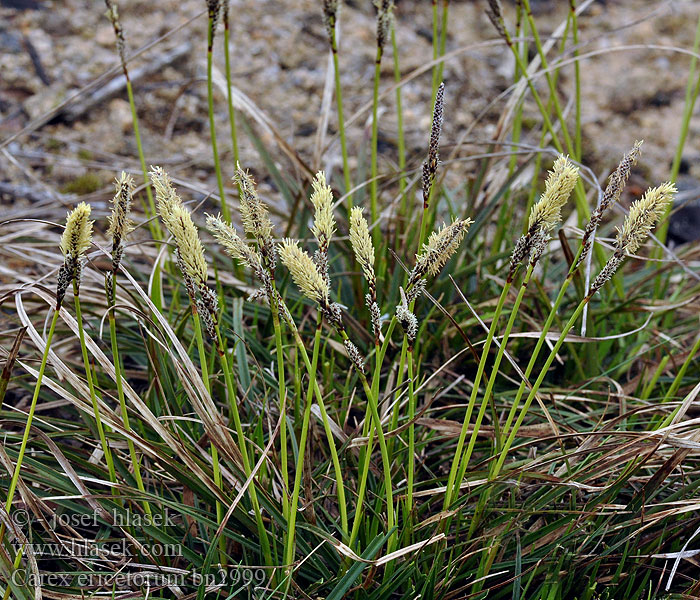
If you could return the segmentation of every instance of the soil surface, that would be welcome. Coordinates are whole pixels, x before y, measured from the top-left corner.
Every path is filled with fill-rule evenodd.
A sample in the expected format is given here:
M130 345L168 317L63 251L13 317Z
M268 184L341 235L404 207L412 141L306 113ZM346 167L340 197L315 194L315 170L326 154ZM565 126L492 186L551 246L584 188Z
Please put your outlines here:
M38 205L57 218L79 196L94 202L97 212L106 210L114 174L123 168L140 174L129 106L123 86L93 104L90 95L121 75L112 26L106 17L104 3L93 0L0 0L0 197L3 214L19 217ZM677 145L700 1L609 0L592 2L580 17L580 53L587 56L581 64L584 161L602 181L637 138L646 140L636 179L638 188L665 180ZM332 87L327 38L318 0L230 0L233 85L248 98L247 106L237 104L281 171L293 180L304 176L302 164L313 170L325 168L340 186L340 158L334 98L329 94L330 111L324 111L324 86ZM148 164L165 165L174 178L200 197L216 190L209 137L206 79L206 5L204 0L122 0L118 2L129 55L150 44L129 63ZM451 170L451 183L457 183L476 166L468 157L484 151L483 143L491 138L509 96L498 97L511 84L515 63L485 14L486 0L450 1L445 70L446 102L443 157L465 134L467 143L459 151L460 163ZM340 66L352 164L362 173L367 154L375 51L375 14L370 0L347 0L340 15ZM396 30L402 77L407 77L432 59L432 12L428 0L399 0L396 11ZM429 69L403 85L404 122L410 168L418 168L424 157L430 125L431 73ZM389 45L382 64L380 123L380 158L383 171L394 169L397 161L393 55ZM264 195L273 202L280 197L259 153L239 124L241 163L254 171ZM568 1L531 1L541 37L546 38L567 20ZM216 90L216 117L223 169L229 190L233 166L224 87ZM684 154L689 188L700 175L700 113L695 110ZM558 82L566 110L572 110L573 66L563 67ZM216 78L223 78L223 28L219 25L215 50ZM530 94L525 104L526 128L542 123ZM510 27L514 24L514 2L504 2ZM526 141L539 144L540 130L526 131ZM280 146L285 143L301 161L291 161ZM539 76L535 83L546 97L545 79Z

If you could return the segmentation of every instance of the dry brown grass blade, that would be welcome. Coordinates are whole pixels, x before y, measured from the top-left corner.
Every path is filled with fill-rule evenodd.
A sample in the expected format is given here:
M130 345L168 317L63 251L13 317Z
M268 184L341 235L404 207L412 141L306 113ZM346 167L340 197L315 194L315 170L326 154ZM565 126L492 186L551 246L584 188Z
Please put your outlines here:
M174 351L177 357L173 362L181 376L181 381L188 391L188 395L212 442L232 460L242 465L238 448L227 428L215 404L207 391L200 374L180 341L165 317L161 314L148 296L128 272L122 267L121 273L128 279L139 296L155 318L159 326L161 333L168 341L170 351ZM232 481L235 486L240 482Z
M10 380L13 368L26 332L27 327L23 327L18 331L12 346L9 351L0 378L0 405L4 398L6 390Z
M203 471L197 462L193 460L190 453L162 424L126 381L123 382L125 395L138 411L144 420L161 438L196 476L208 485L212 493L219 494L218 489L211 478ZM51 349L49 359L57 373L69 382L74 389L81 391L81 396L89 399L89 392L86 385L63 362ZM16 295L17 312L22 323L28 327L28 332L39 351L44 352L45 343L32 324L23 306L20 291ZM106 374L114 381L116 377L113 365L90 337L86 335L86 345ZM101 411L106 424L115 429L119 429L126 434L123 424L111 409L102 402ZM61 316L77 337L77 321L62 307ZM53 302L53 296L41 288L34 288L34 292L47 302L50 307ZM143 445L138 437L131 434L132 439L145 450L152 450L147 446ZM79 403L78 399L68 394L63 389L63 395L73 403ZM87 412L90 413L92 409L88 407ZM45 376L44 381L50 385ZM86 401L83 406L88 406Z

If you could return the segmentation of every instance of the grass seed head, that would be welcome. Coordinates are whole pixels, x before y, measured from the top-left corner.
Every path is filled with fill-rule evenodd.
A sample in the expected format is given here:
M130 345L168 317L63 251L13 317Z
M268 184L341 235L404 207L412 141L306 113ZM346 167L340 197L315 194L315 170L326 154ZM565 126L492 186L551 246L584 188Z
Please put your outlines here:
M108 218L109 226L107 233L112 239L112 267L113 271L118 270L123 252L123 247L127 234L133 230L133 225L129 217L131 207L134 184L133 178L123 171L120 176L115 179L115 194L112 200L112 210L111 214Z
M69 257L76 261L80 259L91 243L93 221L90 221L91 210L91 206L84 202L80 202L77 207L68 213L67 217L66 226L61 238L60 244L60 248L64 256Z
M241 190L240 207L240 212L245 232L255 238L267 268L274 268L276 261L276 247L272 235L273 227L266 204L260 200L254 180L250 174L238 165L233 180Z
M595 294L603 285L609 281L624 261L625 255L635 253L647 237L660 218L664 216L677 190L674 184L669 181L657 187L648 189L642 198L633 203L624 221L622 228L618 228L618 232L615 244L616 250L591 285L589 296Z
M184 276L191 279L198 286L206 286L207 276L207 264L204 255L204 250L198 235L198 230L193 221L189 210L184 207L167 174L159 166L151 169L151 180L155 189L159 213L166 227L175 240L181 267Z
M336 230L332 207L333 203L333 195L331 187L327 185L325 175L321 170L316 175L312 183L313 192L310 199L315 210L314 221L312 231L317 240L322 253L327 254L331 239Z
M343 341L344 346L348 355L348 356L355 367L360 373L364 373L364 360L359 350L352 341L346 338Z
M567 201L578 180L579 172L578 168L571 164L568 157L562 155L555 162L545 183L545 190L536 204L532 207L529 218L527 232L518 239L511 255L508 281L512 281L515 274L521 263L529 256L530 263L534 265L538 261L545 249L550 236L549 232L556 227L561 218L561 209Z
M444 93L445 85L443 81L437 90L432 123L428 154L427 160L423 163L422 180L424 210L429 206L430 197L436 176L439 163L439 144L444 118Z
M228 224L219 216L207 215L207 225L217 241L222 245L227 253L233 258L241 262L250 268L253 273L260 281L263 285L263 290L266 296L270 293L271 283L268 272L264 269L262 257L258 251L242 239L240 237L233 227Z
M212 25L210 25L212 33L211 37L213 39L220 15L221 11L221 0L206 0L208 15Z
M369 231L368 223L363 214L363 210L360 206L351 208L349 236L352 248L357 261L361 267L366 280L372 285L376 282L376 278L374 269L375 251Z
M407 287L411 287L427 274L436 276L456 251L472 223L472 219L456 220L448 225L443 225L440 230L431 233L427 242L423 244L421 252L416 257L416 264L410 275Z
M330 44L333 44L333 38L335 34L335 28L338 16L340 5L339 0L323 0L323 6L324 24L326 28Z
M85 252L91 243L93 222L89 220L91 209L89 204L81 202L76 208L68 213L65 228L60 241L60 248L65 260L58 273L56 296L56 309L59 309L63 301L67 288L74 280L79 288L82 269L82 259Z
M377 20L376 39L378 49L382 52L388 38L393 21L394 4L394 0L374 0L374 4L377 12Z
M489 7L486 9L486 13L498 33L502 38L506 38L507 36L501 3L500 0L488 0Z
M641 153L641 147L644 141L636 141L630 152L626 154L610 177L602 198L600 202L593 212L584 232L582 240L582 249L576 266L578 267L586 258L590 250L594 233L602 221L605 212L612 206L618 202L631 172L632 167L636 164L638 158Z
M633 203L622 227L618 229L618 234L616 240L616 247L626 253L632 254L637 251L649 234L659 219L664 216L677 190L674 184L669 181L654 188L649 188L642 198Z
M561 219L561 209L567 201L578 179L579 173L578 168L571 164L567 156L560 156L555 162L545 183L545 189L540 199L533 207L530 214L528 226L528 231L534 234L537 229L541 229L546 233L551 231Z
M113 27L116 38L116 46L123 70L126 71L125 46L125 40L122 25L119 18L117 3L112 0L104 0L107 7L107 16Z
M401 303L396 306L396 317L399 323L402 327L405 333L407 339L409 351L412 350L417 336L418 328L418 321L416 316L409 308L409 301L403 288L400 288Z
M304 296L319 304L323 308L329 307L330 290L327 282L310 256L300 248L296 241L287 238L281 243L280 254L280 259L290 272L295 283L299 288Z

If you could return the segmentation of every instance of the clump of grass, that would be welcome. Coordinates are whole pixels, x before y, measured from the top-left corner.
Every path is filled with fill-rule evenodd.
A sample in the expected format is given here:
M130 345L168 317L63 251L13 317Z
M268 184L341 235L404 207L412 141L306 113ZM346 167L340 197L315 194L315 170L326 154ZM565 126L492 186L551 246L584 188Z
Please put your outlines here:
M443 176L456 163L440 160L446 104L441 62L431 73L432 118L425 161L407 167L405 148L398 148L399 177L382 179L400 195L396 229L378 192L377 137L382 55L391 38L398 84L401 73L392 3L378 0L368 210L353 203L348 192L366 176L351 171L338 66L338 2L323 2L320 13L333 54L345 203L339 203L325 172L308 172L288 216L259 189L251 172L240 168L231 89L228 2L207 2L210 126L222 215L206 215L206 231L164 169L153 166L149 179L169 238L153 253L142 229L150 210L133 211L134 180L123 171L116 179L109 217L83 203L70 212L59 245L62 252L55 297L18 271L14 319L40 347L40 360L25 341L16 364L27 374L10 378L2 416L8 427L0 461L8 475L0 484L7 493L0 529L0 572L5 597L34 598L38 590L12 577L36 563L35 548L25 540L123 540L132 556L101 555L99 566L72 555L53 561L71 575L68 585L48 586L44 594L199 595L215 591L237 596L346 598L597 598L603 582L610 597L647 599L663 584L687 596L697 592L692 567L668 568L669 557L682 561L694 526L688 519L695 497L694 420L685 418L697 394L697 319L686 311L699 291L681 252L679 261L631 261L667 213L676 191L672 182L650 187L621 222L613 213L641 151L640 141L624 156L590 209L581 159L580 81L575 80L576 130L560 110L558 64L546 54L527 1L518 3L516 29L510 30L499 1L487 3L497 32L516 57L516 76L541 112L528 132L521 102L515 122L499 121L500 135L534 140L530 157L505 156L507 175L488 172L497 164L488 151L475 177L452 188ZM229 120L235 167L218 160L211 81L217 21L224 21ZM131 581L78 587L79 573L117 575L176 572L187 577L175 587L161 582L145 589ZM0 249L4 257L31 256L58 237L48 228L21 232ZM96 514L88 526L34 525L23 534L15 525L22 510L44 524L47 516ZM449 4L433 1L433 58L445 55ZM246 583L202 585L203 577L238 572L262 573ZM46 311L22 298L31 291L50 304L45 344L34 325ZM528 44L541 60L550 98L534 85ZM222 176L230 168L240 207L231 221ZM124 39L114 2L107 2L125 74ZM606 329L596 337L571 336L588 307L591 329ZM508 189L535 155L533 177L524 190ZM567 32L578 45L576 5L571 3ZM97 334L103 317L109 321L109 356ZM538 170L546 168L550 142L558 153L542 182ZM144 528L123 521L136 515L152 519ZM155 547L176 543L177 553L158 555ZM65 301L72 285L77 326ZM26 414L10 402L27 394ZM651 326L637 327L640 312L648 313ZM475 203L486 180L488 201ZM668 358L669 343L679 362Z

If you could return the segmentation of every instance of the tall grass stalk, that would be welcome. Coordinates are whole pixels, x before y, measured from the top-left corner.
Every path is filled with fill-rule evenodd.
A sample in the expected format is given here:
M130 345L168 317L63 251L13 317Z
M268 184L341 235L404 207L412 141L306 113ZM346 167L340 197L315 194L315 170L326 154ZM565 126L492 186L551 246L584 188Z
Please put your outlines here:
M342 87L340 78L339 53L337 40L338 26L338 17L339 5L338 0L326 0L324 3L324 18L329 40L333 63L336 104L338 123L338 130L340 141L343 170L343 176L345 188L345 194L347 194L347 213L349 214L353 204L351 195L352 185L348 156L347 141L347 133L345 122L343 104Z
M379 87L381 71L381 63L383 52L383 48L378 45L375 60L375 69L373 85L372 122L371 137L370 196L370 215L372 224L376 224L378 219L378 172L377 163L378 141L378 121ZM375 246L379 246L381 241L381 227L377 224L372 228L373 239Z
M121 358L119 350L117 334L115 308L115 298L113 294L108 298L109 304L109 312L108 316L110 331L110 339L113 361L115 372L115 379L118 399L125 430L127 433L131 432L129 417L125 399L122 376L121 362ZM127 436L127 443L130 457L134 472L134 478L138 489L145 497L145 489L141 473L141 467L139 458L136 452L135 446L131 437ZM149 502L144 498L142 504L145 513L150 516L152 513Z
M477 398L480 384L488 358L489 351L494 338L500 316L512 283L507 280L504 285L492 318L491 324L484 344L474 380L472 386L472 390L452 461L448 477L443 505L443 510L448 510L453 496L458 490L460 482L457 477L471 417Z
M5 504L5 510L8 514L11 509L30 433L45 370L54 334L60 311L60 306L54 309L45 345L29 410L27 414L26 422L22 439L18 455L15 466L9 486ZM4 523L0 527L0 544L4 538L5 527Z
M116 475L111 451L106 439L104 428L101 417L91 369L87 347L85 340L84 325L80 300L79 297L79 284L76 277L73 282L74 302L79 337L86 378L98 433L109 472L110 480L116 484Z
M208 20L207 47L207 97L211 144L217 183L220 199L222 214L226 220L230 220L230 214L227 205L217 143L214 102L213 83L213 49L216 25L220 8L220 2L208 0L209 10Z
M322 328L322 317L319 311L314 336L311 365L308 372L309 378L303 415L299 442L294 482L290 507L285 547L284 564L287 574L287 587L291 586L291 576L293 569L296 527L296 520L302 477L304 466L307 440L313 395L316 385L317 372Z
M698 54L700 50L700 18L699 16L696 28L686 88L682 122L675 154L671 168L670 181L675 182L679 174L688 135L690 131L690 123L700 91L700 73L698 69ZM662 221L656 236L662 244L666 244L670 213L673 207L671 205ZM655 294L659 295L661 291L661 278L656 281ZM653 257L658 258L663 256L663 248L658 247Z
M162 233L159 222L154 218L157 213L148 175L139 124L138 114L136 108L132 84L128 69L125 51L126 47L122 25L119 17L117 5L114 0L104 0L108 10L107 15L113 27L115 33L117 50L126 84L127 95L130 107L133 130L147 198L147 203L142 204L148 220L148 226L152 236L157 240L162 239Z
M406 157L405 136L403 114L402 91L401 85L397 85L396 90L397 136L397 145L399 176L398 182L401 199L399 214L399 231L403 231L407 217L407 206L408 194L405 193L406 185L406 179L405 175L406 165ZM396 84L400 84L401 78L400 59L396 33L395 23L391 30L392 52L393 56L394 76Z
M204 344L200 319L196 305L191 302L191 313L199 359L202 379L207 392L211 397L211 380L209 374L208 361L209 357ZM214 481L217 487L221 490L223 489L223 483L217 447L212 442L210 445L210 451L212 459ZM223 505L217 499L216 504L217 524L221 524L224 514ZM223 563L225 551L225 540L223 536L219 539L220 551L220 559Z
M230 406L240 452L243 461L244 475L249 478L252 472L251 463L248 453L247 444L240 417L235 384L231 366L229 362L225 343L218 325L216 325L216 334L217 351L220 359L220 364L223 372ZM268 534L265 528L254 482L248 487L252 506L258 530L263 557L268 565L273 565L271 549Z
M229 123L234 164L238 164L239 160L239 155L238 140L234 105L233 100L230 53L230 34L229 11L229 0L225 0L222 8L223 12L224 36L225 64L225 71L227 90L227 96Z
M457 487L462 482L471 457L485 412L488 405L503 356L523 298L534 269L534 264L530 263L525 274L511 311L509 319L499 345L497 354L492 367L490 376L487 383L483 398L470 438L468 446L461 460L461 465L458 472L457 479ZM458 494L459 486L453 493Z

